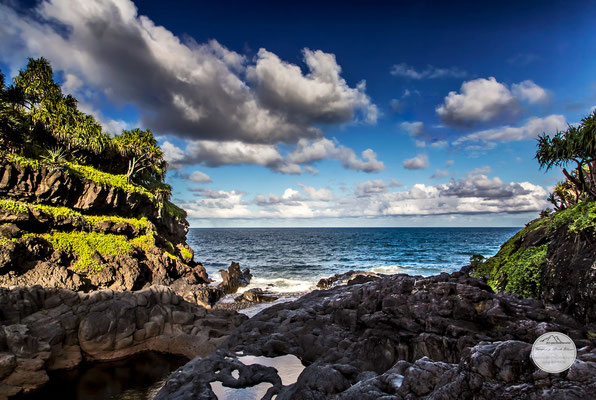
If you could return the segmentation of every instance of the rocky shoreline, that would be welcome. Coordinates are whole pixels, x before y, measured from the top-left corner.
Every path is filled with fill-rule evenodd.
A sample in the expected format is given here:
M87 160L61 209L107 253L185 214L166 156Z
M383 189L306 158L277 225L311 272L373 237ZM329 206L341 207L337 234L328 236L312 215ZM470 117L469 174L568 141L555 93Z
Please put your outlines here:
M48 381L47 371L76 368L82 361L101 360L118 360L143 351L155 351L184 356L190 359L212 353L247 317L232 311L222 310L208 310L201 306L186 301L166 286L155 286L139 291L131 292L99 291L88 294L75 292L64 289L48 289L34 286L29 288L0 289L0 396L10 396L40 388Z
M397 275L380 277L367 282L314 291L296 301L272 306L240 325L217 351L203 359L195 359L171 375L155 399L214 399L213 382L220 382L231 388L243 388L265 383L269 385L264 399L366 399L584 399L596 397L596 341L591 330L594 325L586 325L548 303L505 293L495 294L483 280L470 277L465 271L428 277ZM578 359L569 370L559 374L549 374L538 369L529 357L532 342L542 334L551 331L564 332L573 339L578 349ZM245 365L238 360L239 354L272 357L294 354L306 367L295 384L283 386L277 370L261 365Z

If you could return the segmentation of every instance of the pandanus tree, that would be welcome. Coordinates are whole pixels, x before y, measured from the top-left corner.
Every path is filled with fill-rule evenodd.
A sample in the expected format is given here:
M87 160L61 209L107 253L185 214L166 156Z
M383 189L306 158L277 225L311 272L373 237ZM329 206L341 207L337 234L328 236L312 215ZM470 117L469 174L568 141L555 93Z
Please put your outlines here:
M43 58L29 60L26 69L21 71L15 79L15 86L23 95L23 107L29 114L34 125L41 128L40 131L48 134L71 154L84 157L87 153L97 155L102 153L110 139L93 117L78 110L77 101L72 95L64 95L59 85L53 80L53 71L49 62Z
M123 130L121 134L116 136L112 139L116 149L124 158L128 160L128 169L126 174L129 181L144 184L150 184L155 181L162 181L165 175L167 165L162 151L150 130L142 130L137 128L130 130Z
M5 86L4 76L0 71L0 150L7 150L11 152L16 152L21 150L24 142L28 140L31 131L30 117L21 110L24 98L22 92L13 86Z
M554 204L556 209L565 208L582 200L589 197L596 198L596 110L593 113L584 118L578 126L569 126L567 130L557 132L553 137L543 134L538 139L538 148L535 157L538 161L541 168L548 170L555 166L560 167L567 180L558 184L549 199ZM569 166L575 167L572 171L568 170Z

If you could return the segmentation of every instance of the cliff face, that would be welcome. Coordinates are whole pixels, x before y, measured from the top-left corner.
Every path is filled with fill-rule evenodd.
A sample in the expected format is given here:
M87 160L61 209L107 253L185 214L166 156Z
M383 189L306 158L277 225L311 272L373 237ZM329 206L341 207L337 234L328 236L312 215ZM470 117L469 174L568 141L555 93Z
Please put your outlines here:
M472 262L475 275L488 277L488 282L495 291L505 291L519 294L525 297L536 297L560 306L564 311L587 323L596 323L596 201L583 201L576 206L533 221L504 244L495 256L485 261Z
M0 162L0 286L39 284L46 287L57 287L87 291L95 289L135 290L154 284L168 285L181 278L188 284L208 283L208 278L203 266L194 261L193 250L184 242L188 227L184 211L170 203L159 199L142 187L127 183L125 176L108 174L87 166L65 163L58 165L44 165L35 160L13 157L12 161L4 160Z

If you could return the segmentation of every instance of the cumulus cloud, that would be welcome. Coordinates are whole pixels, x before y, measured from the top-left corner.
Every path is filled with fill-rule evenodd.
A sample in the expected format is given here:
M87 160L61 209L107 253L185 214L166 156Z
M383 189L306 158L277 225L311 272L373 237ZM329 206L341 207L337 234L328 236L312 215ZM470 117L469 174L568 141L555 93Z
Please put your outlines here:
M552 133L567 128L567 121L563 115L551 115L543 118L532 117L523 125L515 127L508 125L496 128L484 130L466 135L459 138L452 143L458 145L468 142L507 142L533 139L543 133Z
M531 193L532 185L527 185L519 183L504 183L499 177L489 178L485 175L480 174L478 175L473 174L464 179L457 180L453 180L446 184L439 186L439 189L444 196L454 196L460 198L467 198L471 197L487 199L492 199L513 198L517 196L523 196Z
M414 170L417 169L423 169L428 168L429 164L428 158L426 154L421 154L409 159L404 160L402 164L406 169Z
M453 125L464 125L473 122L483 122L491 120L500 115L508 111L517 111L517 103L510 91L506 86L498 82L493 76L487 79L481 78L465 82L461 86L460 93L453 91L446 96L443 104L436 108L437 113L445 123Z
M499 82L492 76L487 79L481 78L464 82L460 89L460 93L452 91L446 96L443 103L436 108L436 112L447 125L468 126L476 123L492 121L500 117L516 115L520 113L520 102L526 102L531 104L543 102L548 99L548 92L532 81L528 80L512 85L511 90L505 85Z
M329 189L325 188L316 189L316 188L298 183L298 185L305 194L307 195L308 199L316 201L330 201L334 199L334 195Z
M368 172L377 172L385 169L384 163L377 160L377 154L371 149L363 150L360 159L353 150L326 138L322 138L313 141L309 141L305 139L301 139L298 143L296 148L288 157L289 162L295 164L306 164L327 159L335 159L340 161L344 168Z
M357 197L365 197L380 193L384 193L387 191L388 185L378 178L377 180L374 180L363 182L357 185L354 192Z
M532 104L537 103L545 102L549 100L549 95L547 91L530 80L526 80L517 84L513 84L511 87L512 94L519 99L527 101Z
M322 139L321 124L342 124L361 120L374 124L380 112L366 93L364 80L351 87L341 75L342 70L334 55L320 50L304 49L302 53L305 71L300 66L283 61L276 54L261 48L253 61L213 40L199 44L190 38L182 39L140 14L131 0L89 0L73 6L69 0L44 0L31 12L23 14L7 5L0 3L0 51L15 72L29 56L43 56L49 59L56 70L64 73L66 91L93 91L89 98L97 99L106 98L118 105L131 104L137 107L142 125L161 134L172 134L189 141L189 148L185 150L171 148L165 153L181 164L187 164L192 157L207 156L202 165L223 165L227 163L252 163L266 166L283 173L300 173L300 167L283 161L276 146L280 144L294 144L303 139ZM362 155L373 157L359 166L355 157L345 163L356 169L377 169L380 165L371 150ZM109 129L116 130L124 126L120 121L107 121ZM257 160L254 153L264 151L264 160Z
M378 111L376 106L371 103L370 99L365 93L365 83L361 82L354 88L350 88L344 79L340 77L341 69L336 60L335 55L316 50L304 49L303 54L304 61L310 72L304 76L299 66L282 61L277 55L264 49L260 49L257 55L256 65L247 67L247 78L254 83L260 101L270 109L275 110L288 116L299 124L324 123L339 123L351 120L354 116L355 110L362 110L367 120L372 123L376 122Z
M301 139L290 154L284 157L275 145L245 143L240 141L219 142L213 141L190 141L184 150L167 141L162 144L165 157L172 168L180 168L184 166L197 164L212 167L216 167L224 165L247 164L260 165L285 174L299 174L303 173L302 163L306 173L317 174L317 170L308 164L326 160L338 160L344 168L354 170L368 172L382 171L385 167L383 162L378 160L375 152L371 149L367 149L362 152L360 157L351 149L326 138L322 138L312 141Z
M187 179L192 182L201 183L207 183L212 182L211 178L206 174L200 171L194 171L189 175Z
M467 72L456 67L446 68L440 68L429 65L423 70L417 70L413 67L405 63L400 63L392 66L390 71L391 75L417 80L443 78L462 78L467 76Z

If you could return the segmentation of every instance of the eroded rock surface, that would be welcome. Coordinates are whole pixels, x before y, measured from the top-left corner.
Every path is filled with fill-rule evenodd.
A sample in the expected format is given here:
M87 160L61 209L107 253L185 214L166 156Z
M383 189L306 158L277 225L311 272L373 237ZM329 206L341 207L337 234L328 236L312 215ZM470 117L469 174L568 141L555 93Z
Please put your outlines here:
M311 293L294 302L274 305L242 324L218 351L203 359L195 359L170 376L156 399L179 399L214 398L209 383L216 379L229 387L241 387L267 382L273 385L264 398L293 399L494 399L497 392L502 399L575 399L596 398L596 352L588 334L590 327L538 300L524 299L508 294L496 294L481 280L470 278L464 271L425 278L405 275L397 275ZM542 334L549 331L564 332L573 339L579 351L578 359L569 371L554 375L541 372L529 358L531 344ZM283 386L267 371L242 369L237 363L238 353L272 357L288 354L296 355L307 366L293 385ZM234 369L240 370L239 380L227 374Z
M63 289L44 289L38 286L28 288L0 289L0 394L11 395L38 388L49 380L46 371L60 369L74 368L83 360L112 360L149 350L185 356L190 359L197 356L204 356L214 351L246 317L233 311L221 310L209 310L184 300L168 287L158 286L135 292L116 292L109 290L87 293L78 293Z

